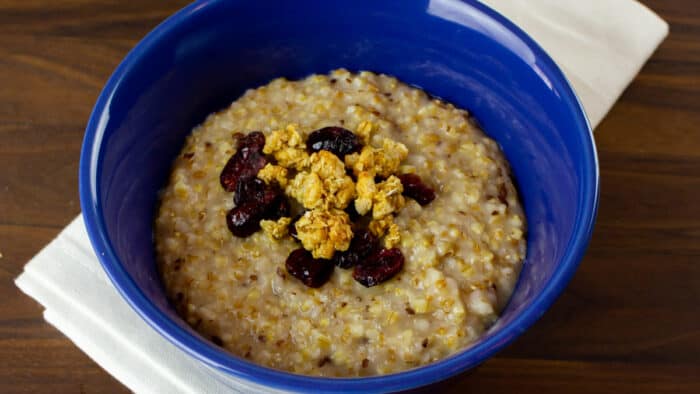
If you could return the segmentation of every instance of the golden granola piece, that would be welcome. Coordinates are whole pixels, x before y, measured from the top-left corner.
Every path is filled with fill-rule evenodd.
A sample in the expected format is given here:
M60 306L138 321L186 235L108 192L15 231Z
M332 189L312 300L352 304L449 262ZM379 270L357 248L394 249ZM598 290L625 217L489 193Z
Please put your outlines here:
M351 170L356 174L357 176L360 171L355 170L355 167L359 161L360 153L354 152L356 153L347 154L344 158L344 162L346 167ZM364 146L363 149L364 151Z
M298 239L302 242L303 247L307 250L311 252L314 258L320 258L331 259L336 250L343 251L348 250L353 234L351 228L351 223L347 213L339 210L330 211L319 209L314 209L305 213L295 224Z
M364 171L358 174L356 188L357 194L357 198L355 201L355 209L360 215L364 215L371 210L372 206L373 197L377 190L374 180L374 174L370 172Z
M355 185L351 178L346 175L343 162L331 152L321 150L311 155L308 161L308 167L306 171L298 173L285 192L299 201L305 208L310 209L321 207L328 209L334 208L343 209L350 203L355 196Z
M282 217L276 221L274 220L261 220L260 225L263 231L272 239L278 240L284 238L288 233L288 227L291 222L291 217Z
M389 249L398 246L400 242L400 235L399 228L398 224L394 223L393 224L393 220L384 238L384 247Z
M288 168L295 168L299 171L306 166L309 156L305 149L305 145L299 133L298 133L295 125L288 125L285 129L275 130L266 139L265 145L263 149L263 153L268 154L272 154L275 158L280 166Z
M323 180L325 196L325 204L327 208L332 208L343 209L348 206L355 196L355 184L349 176L345 175L341 178L332 178Z
M274 182L278 183L280 187L285 188L288 183L288 170L284 167L268 163L263 168L258 171L257 177L263 181L268 184Z
M356 134L364 144L369 144L371 137L372 132L376 131L377 126L369 121L362 121L357 127Z
M355 153L345 156L345 164L352 169L356 176L363 171L373 172L377 175L384 177L388 177L397 171L401 163L407 156L408 150L404 144L385 138L382 144L382 148L377 149L368 145L364 146L360 153Z
M374 171L374 157L375 149L368 145L365 145L362 149L360 153L353 153L345 156L345 163L347 167L351 168L356 175L364 171L370 172Z
M399 226L393 220L393 215L388 215L380 219L375 219L370 222L368 227L371 233L380 238L384 236L384 247L388 248L392 248L398 245L400 241L400 237Z
M299 172L288 185L285 190L285 193L298 201L307 209L312 209L323 206L324 201L324 187L323 182L316 173L303 172Z
M312 154L308 161L310 172L315 173L322 179L337 178L341 178L346 175L344 163L334 154L326 150L322 150Z
M286 128L274 131L266 138L265 145L262 152L266 154L271 154L286 147L300 147L304 145L301 136L298 132L295 125L291 124L286 127Z
M278 163L279 164L288 168L294 168L300 170L304 168L308 159L308 154L305 149L289 148L285 148L285 149L275 152L274 156Z
M385 137L382 144L382 147L376 155L375 153L375 170L377 174L383 177L388 177L397 171L401 163L408 155L408 150L406 146L400 142L396 142Z
M389 228L393 222L393 216L389 215L379 219L375 219L371 220L368 226L369 231L374 235L379 238L383 237L387 232Z
M405 204L405 200L402 195L403 189L402 183L398 177L392 175L384 181L377 184L377 192L374 194L373 199L372 215L373 219L379 219L394 212L398 212Z

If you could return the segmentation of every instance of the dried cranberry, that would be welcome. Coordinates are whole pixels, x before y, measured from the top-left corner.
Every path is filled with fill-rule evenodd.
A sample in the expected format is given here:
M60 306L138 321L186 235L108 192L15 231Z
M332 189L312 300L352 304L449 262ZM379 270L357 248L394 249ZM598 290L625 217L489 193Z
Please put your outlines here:
M264 148L265 142L265 137L263 133L259 131L254 131L242 136L237 139L237 149L240 149L246 147L253 150L260 151Z
M265 182L257 178L244 178L246 179L241 179L237 182L234 197L234 202L236 205L240 205L248 201L261 201L264 197L265 192L268 188Z
M395 275L402 269L404 262L404 257L400 249L396 248L384 249L374 254L364 262L356 266L353 272L353 278L366 287L371 287L383 282L391 278Z
M306 143L308 152L316 152L322 150L326 150L332 152L342 160L347 153L358 152L362 146L357 136L349 130L339 127L325 127L311 133L308 137Z
M263 208L263 214L261 218L275 220L283 216L290 216L290 208L289 203L281 189L275 185L268 185L262 197L258 202Z
M274 219L278 219L282 217L289 217L291 214L291 209L290 204L286 197L282 193L278 198L274 207L273 216L275 216Z
M379 239L367 230L360 230L356 231L347 251L341 252L336 252L333 257L333 261L339 268L349 268L356 265L379 250Z
M241 205L247 202L256 202L265 207L265 219L277 219L281 217L290 215L290 206L288 201L285 197L283 191L275 184L268 185L258 178L239 179L234 196L234 204Z
M254 201L251 201L235 207L228 212L226 216L227 225L232 234L238 237L247 237L260 230L259 222L263 218L266 206L261 205Z
M415 174L402 174L398 176L403 186L403 195L411 198L417 201L421 205L425 205L434 200L436 196L434 190L428 186L424 184L419 176Z
M227 213L227 224L231 232L238 237L246 237L251 235L260 229L259 222L263 219L277 220L281 217L290 215L290 208L289 203L281 189L276 185L268 185L257 179L253 178L240 181L237 186L237 191L234 197L234 201L237 205Z
M267 160L262 152L264 144L264 135L260 132L253 132L239 139L237 152L229 159L220 175L220 182L222 186L227 192L234 192L240 179L246 179L255 177L260 169L267 164Z
M286 261L286 268L289 274L302 281L307 286L317 288L321 286L328 281L333 270L333 265L329 260L321 259L314 259L309 251L299 248L290 253Z

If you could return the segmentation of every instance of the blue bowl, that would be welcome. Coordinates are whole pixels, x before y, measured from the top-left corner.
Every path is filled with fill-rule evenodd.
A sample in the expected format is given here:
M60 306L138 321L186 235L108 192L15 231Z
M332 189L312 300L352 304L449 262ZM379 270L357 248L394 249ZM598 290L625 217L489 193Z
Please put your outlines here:
M240 382L279 389L360 392L403 390L434 383L478 365L520 335L542 315L570 281L590 239L597 208L599 180L596 154L592 134L581 106L561 71L538 45L512 23L476 1L441 0L421 1L214 1L197 1L160 24L130 52L108 81L97 102L88 124L82 150L79 176L81 204L88 233L101 264L122 296L152 327L184 351L220 373L234 387ZM528 252L516 290L498 322L474 345L438 362L401 373L374 377L341 379L309 377L282 372L256 365L230 354L201 337L179 318L167 301L154 262L152 223L159 189L164 186L171 165L192 127L202 122L207 114L226 106L246 90L266 83L276 77L300 78L313 73L324 73L339 67L388 73L472 112L487 133L500 144L512 167L528 220Z

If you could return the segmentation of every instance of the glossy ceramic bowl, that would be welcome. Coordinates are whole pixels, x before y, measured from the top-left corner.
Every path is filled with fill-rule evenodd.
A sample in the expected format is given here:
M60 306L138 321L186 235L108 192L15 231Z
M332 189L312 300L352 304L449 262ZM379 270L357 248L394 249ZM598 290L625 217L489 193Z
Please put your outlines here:
M571 279L589 241L596 213L598 193L598 170L593 138L582 108L564 76L542 49L508 20L475 1L442 0L404 1L211 1L196 1L158 26L130 52L109 80L99 97L87 127L80 163L80 197L87 230L100 261L120 294L152 327L184 351L215 370L234 387L240 382L277 389L363 392L401 390L433 383L474 367L511 342L543 314ZM487 133L501 145L511 164L528 220L528 254L513 297L495 326L474 345L443 360L416 369L384 376L344 379L316 378L291 374L259 366L232 355L202 338L178 317L167 301L154 262L151 227L159 189L163 187L172 163L190 130L210 113L228 105L248 88L257 87L276 77L300 78L312 73L325 73L338 67L388 73L472 112Z

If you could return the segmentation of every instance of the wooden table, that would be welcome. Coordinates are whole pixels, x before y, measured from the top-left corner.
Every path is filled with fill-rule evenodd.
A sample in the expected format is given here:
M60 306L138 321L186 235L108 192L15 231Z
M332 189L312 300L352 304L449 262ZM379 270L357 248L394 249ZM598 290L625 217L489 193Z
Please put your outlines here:
M472 373L455 378L444 386L449 392L616 393L700 393L700 141L700 8L696 0L643 0L671 24L671 34L596 131L602 178L600 211L592 244L572 283L549 312L512 345ZM0 8L0 253L0 392L85 393L126 392L124 388L42 318L42 307L15 288L13 281L27 261L47 243L80 211L77 190L78 155L86 121L104 82L128 50L153 27L187 2L177 1L2 0Z

